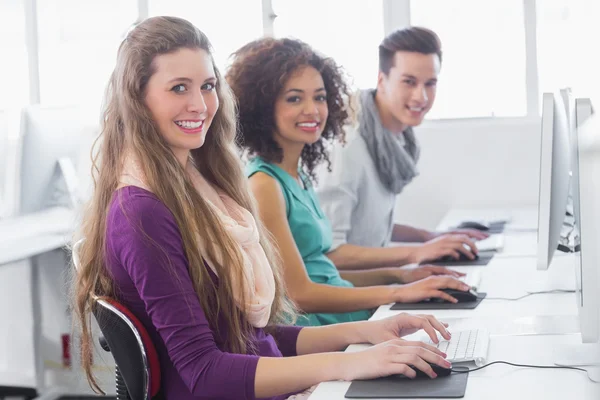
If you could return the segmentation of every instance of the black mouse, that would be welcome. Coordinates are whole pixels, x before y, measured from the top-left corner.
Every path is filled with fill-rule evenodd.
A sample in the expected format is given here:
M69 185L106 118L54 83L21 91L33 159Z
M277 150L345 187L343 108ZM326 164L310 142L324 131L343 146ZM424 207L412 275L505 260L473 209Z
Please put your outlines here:
M450 375L451 373L451 369L440 366L436 364L430 363L428 363L436 374L437 374L437 377L445 377ZM412 365L408 365L416 372L416 378L430 378L429 375Z
M458 225L459 230L460 229L474 229L482 231L489 231L490 227L487 224L479 222L473 221L464 221Z
M476 301L478 298L478 293L473 289L466 291L462 291L454 289L441 289L442 292L444 292L457 299L459 303L472 302ZM448 302L446 300L440 299L444 302Z

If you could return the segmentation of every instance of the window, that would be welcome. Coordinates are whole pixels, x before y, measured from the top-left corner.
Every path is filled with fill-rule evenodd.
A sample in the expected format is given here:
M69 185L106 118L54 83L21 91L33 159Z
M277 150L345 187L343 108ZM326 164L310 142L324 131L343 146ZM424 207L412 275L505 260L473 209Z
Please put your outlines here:
M383 1L345 0L307 0L303 1L273 0L273 8L276 16L274 27L274 32L277 37L294 37L306 42L325 55L333 58L350 76L352 86L356 88L368 88L375 87L377 81L378 65L378 46L384 37L383 14Z
M588 97L600 103L600 85L597 78L600 67L600 63L595 46L594 38L600 37L600 27L597 22L600 15L600 5L597 0L537 0L537 42L540 97L543 92L554 92L562 88L571 87L574 97Z
M491 1L469 0L419 0L410 2L411 14L411 25L423 26L432 29L440 36L443 52L443 61L438 86L436 101L429 116L433 118L503 117L512 116L523 116L527 114L526 91L524 11L523 0L503 0Z
M29 89L28 58L26 45L25 22L25 15L22 0L2 0L0 3L0 50L2 48L3 60L0 64L0 110L10 107L17 107L28 103L29 97Z
M149 0L149 16L167 15L181 17L191 22L207 35L214 49L213 57L217 66L223 74L229 63L229 55L250 41L262 36L263 32L261 0L153 0Z
M115 63L118 46L137 17L137 0L107 0L99 1L65 0L37 1L39 48L40 84L41 103L48 105L67 105L87 103L101 104L105 88Z

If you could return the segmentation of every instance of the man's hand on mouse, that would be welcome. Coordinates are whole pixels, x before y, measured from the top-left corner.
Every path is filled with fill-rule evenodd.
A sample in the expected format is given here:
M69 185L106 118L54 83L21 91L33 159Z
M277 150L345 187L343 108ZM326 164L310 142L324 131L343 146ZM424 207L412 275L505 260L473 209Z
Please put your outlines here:
M459 259L461 253L465 255L469 260L473 260L478 253L478 251L474 241L470 239L467 235L461 234L446 234L438 237L414 248L411 263L422 264L431 261L437 260L445 256L449 256L455 259Z
M443 233L448 234L463 234L467 236L472 239L478 240L482 240L487 238L491 235L489 233L475 229L464 229L466 228L461 229L457 228Z
M471 287L452 276L430 276L421 280L412 283L401 285L397 287L391 287L394 291L393 296L393 302L410 303L414 303L429 299L441 299L453 303L459 302L456 298L441 290L444 289L453 289L461 291L468 291Z
M412 268L399 268L395 271L397 274L397 279L399 283L409 283L417 281L426 278L430 276L439 275L447 275L459 278L466 275L458 271L446 268L446 267L430 265L422 265Z
M478 240L483 240L489 237L490 235L489 233L475 229L461 228L457 228L446 231L434 232L429 232L425 234L425 242L429 241L441 236L451 234L458 234L465 235L471 239Z

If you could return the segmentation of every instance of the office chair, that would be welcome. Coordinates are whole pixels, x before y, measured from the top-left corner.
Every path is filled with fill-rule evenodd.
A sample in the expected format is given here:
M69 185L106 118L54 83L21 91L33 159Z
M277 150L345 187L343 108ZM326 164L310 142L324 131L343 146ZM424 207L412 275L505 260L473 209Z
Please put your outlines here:
M161 390L161 380L160 367L158 355L149 335L144 326L134 314L115 299L95 296L92 311L101 331L104 336L99 338L100 345L106 352L111 352L115 360L116 366L115 372L117 400L164 400ZM72 254L73 262L77 271L80 265L79 250L85 239L81 239L73 245Z
M100 297L95 300L92 310L95 317L104 336L100 340L101 347L105 350L112 353L116 363L116 387L118 400L158 400L164 398L160 390L160 367L158 355L148 333L140 321L125 307L112 298Z

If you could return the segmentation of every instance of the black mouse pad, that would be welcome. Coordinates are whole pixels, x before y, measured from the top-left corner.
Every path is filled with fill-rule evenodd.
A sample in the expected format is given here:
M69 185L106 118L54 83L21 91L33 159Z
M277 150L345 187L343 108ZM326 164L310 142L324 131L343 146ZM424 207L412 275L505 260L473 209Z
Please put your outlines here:
M391 306L390 310L429 310L452 309L475 309L488 294L480 291L478 294L478 298L476 301L459 303L449 303L436 300L430 300L424 301L417 303L396 303Z
M483 232L491 234L496 234L503 233L505 229L507 222L505 221L500 221L498 222L494 222L489 224L488 226L488 230L483 231ZM451 230L454 229L467 229L465 228L459 228L460 224L450 228Z
M365 399L374 398L389 398L393 399L412 398L462 398L465 394L468 377L469 373L453 373L449 376L432 379L427 377L411 379L405 377L401 375L368 380L353 381L345 395L345 398L361 398Z
M506 226L507 222L505 221L499 221L497 222L493 222L489 224L489 228L502 228L502 229Z
M424 264L443 266L486 266L491 260L494 256L496 252L480 252L478 259L474 260L468 260L464 261L454 260L445 261L437 260L430 262Z

